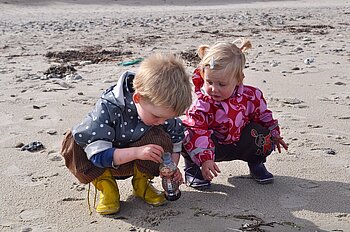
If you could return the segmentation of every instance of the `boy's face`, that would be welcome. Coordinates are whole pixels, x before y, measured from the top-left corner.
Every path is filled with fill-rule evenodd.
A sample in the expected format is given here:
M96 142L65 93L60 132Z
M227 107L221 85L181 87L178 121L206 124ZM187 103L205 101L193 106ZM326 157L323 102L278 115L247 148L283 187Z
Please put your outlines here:
M209 68L205 68L203 77L204 79L204 86L203 86L208 95L212 97L213 100L217 101L221 101L229 98L232 94L235 88L238 83L236 79L231 78L224 75L224 70L215 71L211 71Z
M138 93L134 93L133 98L139 116L144 123L149 126L153 126L160 125L164 124L167 119L173 118L177 116L177 114L173 111L168 108L157 106L154 105L143 99L142 98Z

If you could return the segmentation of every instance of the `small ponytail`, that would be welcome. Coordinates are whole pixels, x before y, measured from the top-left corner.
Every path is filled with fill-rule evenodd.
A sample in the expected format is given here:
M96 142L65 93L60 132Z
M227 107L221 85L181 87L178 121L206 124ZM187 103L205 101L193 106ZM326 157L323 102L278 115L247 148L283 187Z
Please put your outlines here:
M239 41L241 42L241 46L240 44L239 48L243 53L247 51L248 49L252 48L252 44L251 44L250 40L249 40L245 38L242 38L238 39L232 42L234 44Z
M209 45L200 45L197 51L197 53L200 59L204 59L202 58L204 57L206 53L209 48Z

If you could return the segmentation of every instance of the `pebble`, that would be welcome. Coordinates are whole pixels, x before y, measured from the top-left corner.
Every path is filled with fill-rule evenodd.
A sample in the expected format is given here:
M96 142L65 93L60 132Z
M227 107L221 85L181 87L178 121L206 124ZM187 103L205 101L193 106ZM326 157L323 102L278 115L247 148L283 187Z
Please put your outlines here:
M29 115L25 116L24 115L24 120L33 120L33 116Z
M20 148L24 146L24 143L20 142L19 142L15 144L15 148Z
M325 152L324 150L325 154L333 155L336 155L336 151L334 149L328 148L330 149L326 149Z
M338 82L333 83L336 85L346 85L346 83L338 81Z
M271 61L270 64L271 67L276 67L280 64L276 61Z
M304 64L309 65L314 62L314 58L312 57L307 57L309 58L304 59Z
M54 135L58 134L57 133L57 131L53 129L49 129L47 132L47 134Z

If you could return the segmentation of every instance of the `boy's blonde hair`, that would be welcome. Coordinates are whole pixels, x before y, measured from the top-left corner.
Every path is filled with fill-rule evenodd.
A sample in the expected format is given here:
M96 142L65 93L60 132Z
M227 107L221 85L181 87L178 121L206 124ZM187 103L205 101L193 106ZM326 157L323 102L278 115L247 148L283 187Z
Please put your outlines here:
M145 59L141 64L139 70L136 74L133 84L134 89L148 102L156 106L165 107L170 109L177 113L177 115L182 115L192 103L192 88L189 76L186 71L183 60L171 54L154 54Z
M237 79L239 84L243 84L244 75L243 70L245 66L246 59L244 53L244 52L252 47L251 42L247 39L242 38L231 42L218 42L211 47L207 45L200 45L198 49L198 55L201 59L200 65L203 69L208 66L212 71L219 70L224 70L224 75L228 77ZM240 41L241 43L239 47L234 44Z

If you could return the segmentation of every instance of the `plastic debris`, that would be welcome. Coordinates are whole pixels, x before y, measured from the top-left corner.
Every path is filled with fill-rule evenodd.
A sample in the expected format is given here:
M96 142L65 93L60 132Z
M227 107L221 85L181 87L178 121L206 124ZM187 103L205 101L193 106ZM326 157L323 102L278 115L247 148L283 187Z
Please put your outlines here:
M120 65L123 66L127 66L136 64L141 62L141 60L142 62L144 58L136 58L138 59L134 59L130 61L120 62L118 63L119 67Z

